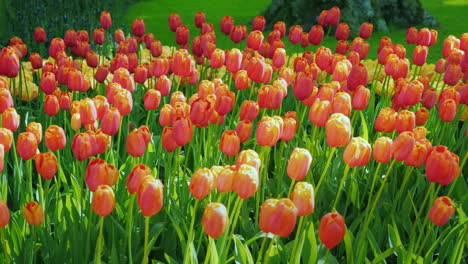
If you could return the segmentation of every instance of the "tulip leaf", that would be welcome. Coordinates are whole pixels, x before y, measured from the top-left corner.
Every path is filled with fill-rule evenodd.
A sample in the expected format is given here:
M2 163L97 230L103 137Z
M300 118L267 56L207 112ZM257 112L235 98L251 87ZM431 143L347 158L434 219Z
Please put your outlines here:
M302 257L303 263L317 263L318 258L317 253L317 244L314 225L312 221L309 227L306 232L306 238L304 242L304 248L309 250L304 250L302 254Z
M402 245L400 245L393 247L389 248L375 258L372 262L373 264L375 263L379 263L383 261L385 262L385 259L395 253L395 251L399 249Z
M354 239L352 233L347 228L346 233L344 239L346 254L347 263L353 264L354 262L354 254L353 241Z
M179 262L170 256L166 253L164 253L164 256L168 264L178 264Z
M406 253L404 249L402 248L402 244L398 230L395 224L394 219L392 219L393 221L392 225L388 224L389 243L391 247L395 247L398 249L394 252L393 253L401 259L405 259L406 255Z
M235 259L236 263L242 263L242 264L246 263L250 264L254 263L253 260L252 256L248 247L243 244L239 238L235 235L233 237L235 248Z
M361 119L363 120L361 121L362 127L362 137L368 141L369 140L368 131L367 122L362 111L359 111Z
M210 261L209 263L219 263L219 258L216 246L213 239L211 237L209 240ZM205 264L206 262L208 260L205 260Z

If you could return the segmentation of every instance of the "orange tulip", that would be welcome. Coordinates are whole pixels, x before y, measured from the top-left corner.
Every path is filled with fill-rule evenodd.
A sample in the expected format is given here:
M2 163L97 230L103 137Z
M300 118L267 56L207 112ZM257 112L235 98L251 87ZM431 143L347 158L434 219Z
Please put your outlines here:
M72 144L72 150L76 159L79 161L82 161L90 157L95 155L97 152L97 147L96 138L92 135L88 133L78 133L73 137Z
M174 139L173 132L173 128L171 127L164 127L162 134L162 137L161 142L163 147L167 152L171 152L175 150L178 146Z
M212 202L207 205L205 209L203 214L202 221L203 228L206 234L212 238L215 239L224 233L228 226L229 222L228 217L228 213L225 206L220 203L214 203Z
M192 123L189 118L182 117L178 117L174 120L173 127L173 137L175 141L178 146L183 146L188 143L191 139L193 135L193 128Z
M236 90L242 90L248 88L250 84L250 79L248 78L248 74L246 70L240 70L235 74L234 79Z
M346 145L350 139L351 131L351 126L350 121L348 117L340 113L333 113L328 119L326 123L326 138L327 142L330 147L340 147Z
M348 93L342 92L336 93L332 104L332 112L335 113L340 113L346 116L349 116L351 112L351 97Z
M413 131L413 130L415 126L415 113L407 110L403 110L398 113L398 114L396 118L396 123L395 127L398 133L400 134L404 131Z
M294 203L298 210L297 216L306 216L312 213L313 212L315 207L314 190L313 186L310 183L306 182L299 182L294 186L294 190L291 194L291 199Z
M211 171L212 170L210 170L206 168L201 168L203 169L198 169L193 175L190 181L189 188L190 191L193 196L198 200L200 200L207 196L211 191L214 187L214 177Z
M106 185L99 185L93 195L92 206L93 211L97 214L103 217L104 217L110 214L113 210L115 206L115 195L113 190L110 186Z
M329 249L333 248L341 242L344 237L346 232L346 228L344 219L338 212L332 212L334 213L329 213L323 216L320 222L319 228L318 229L319 237L322 243Z
M2 127L6 128L14 132L18 129L20 120L20 116L17 113L15 108L9 108L5 110L2 115Z
M264 17L262 16L257 16L253 19L252 24L252 31L256 31L257 30L261 32L263 32L265 27L266 21Z
M28 160L32 158L36 155L38 145L37 140L34 134L30 132L24 132L20 134L19 133L16 146L18 155L25 160Z
M26 220L30 225L34 225L38 226L42 224L44 219L44 213L42 208L38 203L34 201L35 202L30 202L26 204L23 210L23 213Z
M13 134L10 129L4 128L0 128L0 144L4 146L4 152L8 152L11 147L13 139Z
M450 218L454 213L455 209L450 198L446 196L439 196L434 202L428 214L428 216L429 220L435 224L435 225L442 226L446 223L447 223Z
M289 160L287 168L287 175L292 179L298 181L302 180L305 177L309 170L312 161L312 157L310 153L307 149L299 148L295 148L292 152L290 157Z
M236 191L237 195L242 199L246 199L255 194L258 188L259 180L258 169L246 163L240 164L236 161L236 166L239 167L238 168L234 177L234 181L232 186L232 190ZM258 166L260 161L251 160L251 164L257 162ZM237 166L239 164L241 165Z
M64 131L61 127L54 125L52 125L46 129L45 134L45 142L47 147L52 151L54 151L59 150L64 148L66 144L66 137Z
M388 163L392 156L392 150L393 140L387 137L379 137L374 143L374 148L373 155L374 159L378 162L384 163Z
M427 148L424 144L417 141L416 140L413 148L410 154L404 161L407 166L419 167L425 163L429 150Z
M431 42L431 34L429 29L427 28L423 28L418 32L417 43L418 45L427 46L429 46Z
M261 161L258 155L254 150L248 149L249 150L244 150L240 152L236 160L236 168L239 169L241 165L245 164L254 167L257 171L258 172L260 168L261 162Z
M284 118L283 120L284 124L283 131L280 139L286 142L290 141L296 134L297 129L298 125L297 120L293 118Z
M253 121L258 116L259 112L259 107L257 103L253 101L252 101L247 100L243 101L241 106L239 116L241 120L246 120Z
M47 38L45 30L41 27L36 27L34 31L34 38L37 43L41 43L45 42Z
M2 173L4 169L4 154L5 152L3 144L0 144L0 173Z
M442 185L446 185L452 182L457 176L460 173L459 158L456 154L450 152L446 146L439 145L433 148L429 153L425 163L426 169L426 176L430 182L437 182Z
M266 116L261 119L258 124L256 131L256 137L257 143L261 146L269 146L271 147L275 145L280 138L281 136L281 132L279 124L276 120L271 117Z
M150 168L143 164L136 164L131 171L127 179L126 184L128 190L130 194L133 194L138 191L139 188L142 181L145 177L146 176L151 175L151 171Z
M372 150L370 145L367 140L361 137L353 137L349 142L343 154L343 159L346 164L351 168L358 166L365 166L369 161L371 154Z
M329 101L321 101L320 99L316 99L310 109L309 114L309 120L315 125L319 127L321 127L325 125L327 121L331 111L331 105Z
M146 131L147 127L146 126L142 126L141 128L135 129L128 134L126 142L126 147L127 151L131 156L136 157L141 157L145 153L147 145L148 145L150 140L150 136L149 131Z
M298 214L298 210L295 205L291 200L286 198L280 199L269 199L263 203L260 210L259 225L261 230L265 233L271 233L278 236L285 237L292 233L296 224L296 219Z
M173 67L172 67L174 74L183 77L189 77L194 67L194 63L192 59L191 55L189 55L187 51L183 49L182 49L175 52L174 57Z
M425 46L416 46L414 50L412 60L414 65L420 66L424 65L426 61L428 53L428 48Z
M361 25L359 33L359 36L364 39L367 39L371 37L373 29L373 24L368 22L366 22L362 24Z
M8 207L8 206L5 202L0 200L0 228L2 228L6 226L9 222L10 218L10 213Z
M415 113L415 122L417 126L421 126L425 125L429 117L429 113L427 109L425 108L420 108L422 109L418 109Z
M450 122L455 118L457 111L458 106L457 102L453 99L446 99L439 104L438 109L439 116L442 120L446 122Z
M240 149L240 140L235 130L227 130L222 133L222 134L219 147L221 151L222 152L227 156L234 156L238 154Z
M258 30L254 30L248 35L247 40L247 47L258 51L259 50L264 38L263 34L262 32Z
M381 109L375 121L374 126L375 130L379 132L391 133L395 130L396 126L396 119L398 114L396 113L394 109L390 108L385 108Z
M102 45L104 43L105 39L105 33L103 28L96 28L98 29L94 29L93 34L93 39L94 43L98 45Z
M142 179L137 192L138 199L138 204L143 216L151 216L158 213L162 209L163 203L163 184L159 179L155 179L152 175L148 175Z
M112 186L117 182L119 174L117 169L113 165L109 164L104 160L99 158L95 158L88 163L86 170L85 177L85 181L87 185L91 192L95 192L100 185L107 185Z
M29 60L33 69L38 69L42 68L43 64L43 61L41 57L38 53L31 53L30 57L29 55Z
M55 156L52 152L47 152L43 153L39 153L36 157L35 160L35 165L36 169L40 176L47 180L51 180L57 172L58 168L57 160Z
M216 178L216 187L219 193L225 193L233 190L233 186L234 178L236 174L236 170L235 166L226 166L221 170Z
M402 161L408 158L412 151L415 143L415 141L413 133L408 131L404 131L395 139L392 145L392 154L396 161Z
M133 108L133 100L132 95L128 90L122 89L118 89L114 95L113 98L114 103L114 107L118 109L121 115L126 115L130 114Z

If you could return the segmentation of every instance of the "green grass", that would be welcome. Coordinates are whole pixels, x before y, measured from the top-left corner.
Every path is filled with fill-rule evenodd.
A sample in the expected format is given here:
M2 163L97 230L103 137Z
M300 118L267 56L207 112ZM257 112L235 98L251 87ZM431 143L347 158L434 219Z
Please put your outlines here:
M194 16L196 12L202 11L206 14L207 22L214 24L218 38L217 43L218 47L226 49L234 46L229 40L229 38L221 34L219 30L219 23L221 18L226 15L231 15L234 19L236 24L246 24L250 30L250 23L253 17L262 13L267 7L271 1L265 0L247 1L249 0L240 0L226 4L213 0L198 1L166 0L156 1L148 0L144 0L132 6L127 12L125 19L129 28L133 19L139 17L145 20L147 31L153 33L157 39L161 40L164 45L175 45L175 33L171 32L168 27L168 17L170 13L176 13L180 14L183 23L189 26L191 34L191 38L199 34L199 30L194 25ZM428 62L435 63L441 56L443 41L447 36L452 35L458 37L468 29L468 21L463 19L468 12L468 3L463 0L435 1L436 0L421 0L423 4L441 25L437 29L439 33L436 45L430 48ZM390 27L390 33L375 32L369 41L370 47L369 58L374 59L377 57L377 49L379 41L382 36L388 36L392 38L393 42L403 44L407 50L407 57L411 60L414 45L406 45L406 29ZM337 42L333 37L326 37L321 45L325 45L334 50ZM286 45L287 51L302 51L302 48L292 46L287 39L283 39ZM316 50L316 47L311 46L306 49ZM269 32L265 32L265 39L268 33Z

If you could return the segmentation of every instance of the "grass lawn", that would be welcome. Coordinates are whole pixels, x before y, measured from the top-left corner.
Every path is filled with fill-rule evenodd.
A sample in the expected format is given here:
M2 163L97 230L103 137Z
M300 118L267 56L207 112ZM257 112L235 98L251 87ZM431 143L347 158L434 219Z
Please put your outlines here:
M129 31L131 23L135 18L139 17L145 20L147 32L152 32L157 39L161 40L164 45L175 45L175 34L169 30L168 23L168 17L170 13L178 13L181 17L183 23L189 26L192 38L200 32L194 25L194 16L197 11L202 11L206 14L207 22L214 24L218 38L217 43L218 47L225 49L234 47L230 40L219 31L219 23L222 17L226 15L231 15L234 19L236 24L246 24L250 30L251 19L265 10L271 1L265 0L239 0L228 3L223 3L213 0L196 1L168 0L144 0L130 7L125 18L127 22L127 31ZM462 33L468 31L468 20L464 18L468 12L468 2L461 0L438 1L434 0L421 0L423 4L441 25L437 29L439 33L437 44L430 48L428 62L435 63L441 56L443 41L448 35L454 35L459 38ZM387 35L392 38L394 43L405 44L407 51L407 57L411 59L414 46L406 44L406 29L390 27L390 33L375 32L369 41L370 47L369 58L375 59L377 55L377 49L380 37ZM326 37L322 43L333 50L337 41L332 37ZM287 39L283 39L286 45L287 51L302 51L301 47L292 47L292 45ZM311 45L307 49L315 50L317 48ZM269 33L265 32L265 37Z

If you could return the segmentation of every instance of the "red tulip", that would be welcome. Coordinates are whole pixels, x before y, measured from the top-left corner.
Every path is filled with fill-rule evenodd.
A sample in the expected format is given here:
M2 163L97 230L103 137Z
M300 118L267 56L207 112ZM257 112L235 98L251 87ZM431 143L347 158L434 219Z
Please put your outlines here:
M329 213L323 216L320 223L318 230L320 239L325 246L329 249L333 248L341 242L344 237L346 232L346 228L344 219L338 212L332 212L334 213Z
M137 192L138 196L138 204L141 210L143 216L151 216L158 213L162 209L163 203L163 184L159 179L155 179L152 175L148 175L143 178Z
M400 133L396 139L394 141L392 145L392 154L396 161L402 161L408 158L408 157L411 153L414 147L415 141L413 133L408 131L403 131L405 132Z
M13 78L17 76L19 72L19 67L20 67L18 54L16 54L13 47L9 46L8 46L4 48L3 48L0 53L0 75L3 75L10 78Z
M240 140L235 130L227 130L222 133L222 134L219 147L221 151L222 152L227 156L234 156L238 154L240 149Z
M46 41L47 38L45 30L41 27L36 27L34 33L34 38L37 43L41 43Z
M43 64L43 61L41 57L38 53L31 53L30 58L29 56L29 60L31 63L31 67L32 65L33 69L38 69L42 68Z
M102 28L107 29L111 27L112 23L112 19L110 13L106 11L102 11L100 17L100 24Z
M366 22L362 24L361 25L359 33L359 36L364 39L369 39L371 37L373 29L373 24L368 22Z
M291 200L286 198L280 199L273 199L269 199L262 204L260 211L260 216L259 221L260 229L265 233L271 233L283 237L290 235L294 229L298 212L298 210L295 205Z
M94 212L99 215L103 217L104 217L110 214L113 210L115 206L115 195L113 190L110 186L106 185L100 185L97 189L95 193L93 194L92 207Z
M262 16L256 16L252 22L252 31L258 30L259 31L263 32L265 27L266 21L264 17Z
M38 226L42 224L44 220L44 213L42 208L41 205L34 201L35 202L31 202L27 203L23 209L23 213L26 220L29 225L34 225Z
M434 202L428 214L428 217L430 221L439 226L443 226L446 222L447 223L450 218L454 213L455 212L455 208L453 207L452 202L450 198L446 196L439 196Z
M7 203L5 202L0 200L0 228L2 228L6 226L9 223L10 219L10 214Z
M335 34L335 38L338 40L347 40L349 36L350 29L347 23L340 23L337 28Z
M198 169L193 175L190 182L189 189L191 193L196 199L200 200L207 196L211 191L214 187L214 177L211 171L210 170L206 168L201 168L203 169Z
M202 225L204 230L207 235L214 239L222 235L227 228L229 223L228 217L228 213L225 206L220 203L214 203L212 202L207 205L204 211L202 219Z
M13 99L9 90L5 88L0 88L0 114L2 114L9 108L13 108L14 106L14 104Z
M231 32L234 26L234 21L232 17L230 16L224 16L221 20L220 24L221 32L222 32L226 35L229 35Z
M459 159L457 155L451 152L444 146L439 145L433 148L429 153L425 164L426 168L426 176L430 182L437 182L442 185L446 185L452 182L457 176L460 172Z
M321 25L315 25L313 26L312 26L309 32L308 38L310 43L311 43L316 46L320 44L322 42L324 35L324 31Z

